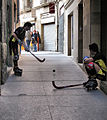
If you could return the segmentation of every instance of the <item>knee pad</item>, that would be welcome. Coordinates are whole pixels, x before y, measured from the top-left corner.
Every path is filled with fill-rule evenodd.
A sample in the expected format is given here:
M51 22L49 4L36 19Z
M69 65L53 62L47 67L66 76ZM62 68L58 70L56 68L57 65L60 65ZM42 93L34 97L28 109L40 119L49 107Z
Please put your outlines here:
M91 75L95 75L96 73L95 66L94 68L94 64L95 63L91 62L87 64L86 69L87 73Z
M14 55L13 61L14 60L15 61L19 60L19 55Z
M90 70L94 69L94 64L95 63L91 62L87 64L87 68Z

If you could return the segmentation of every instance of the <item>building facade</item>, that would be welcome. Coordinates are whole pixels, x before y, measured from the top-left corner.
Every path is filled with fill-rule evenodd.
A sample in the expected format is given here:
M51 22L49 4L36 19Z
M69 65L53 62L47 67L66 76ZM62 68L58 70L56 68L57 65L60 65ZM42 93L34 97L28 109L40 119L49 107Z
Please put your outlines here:
M106 21L107 17L107 13L105 0L65 0L67 1L62 0L60 1L59 2L59 41L58 47L60 48L59 50L65 54L72 57L74 60L74 61L78 63L82 63L83 61L83 57L86 56L90 56L89 50L88 48L89 44L94 42L98 44L99 47L101 52L107 57L107 47L106 49L107 43L107 33L106 35L107 29L106 31L107 25ZM105 84L106 88L107 88L106 82L102 82L101 85L102 87L102 84ZM64 27L62 30L61 27L63 23ZM63 38L61 34L63 34ZM107 81L107 76L106 79Z
M20 22L22 26L26 21L32 22L30 23L35 23L35 25L32 29L32 31L31 29L32 33L35 28L40 33L41 37L41 45L40 50L51 51L57 51L57 24L56 19L57 21L56 16L57 12L49 13L49 7L50 3L54 3L55 6L55 0L35 0L37 1L33 0L21 0L20 3L20 19L21 21ZM52 35L53 37L53 38L51 37ZM55 8L56 10L56 7Z

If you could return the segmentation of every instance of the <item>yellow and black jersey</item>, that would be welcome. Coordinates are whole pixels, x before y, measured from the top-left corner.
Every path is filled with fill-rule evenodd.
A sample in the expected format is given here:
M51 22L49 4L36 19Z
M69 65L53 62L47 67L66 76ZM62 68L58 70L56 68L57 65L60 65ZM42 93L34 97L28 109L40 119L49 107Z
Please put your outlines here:
M98 52L99 53L95 53L97 54L93 57L94 61L101 69L98 73L99 74L105 75L106 71L107 72L106 59L102 54Z

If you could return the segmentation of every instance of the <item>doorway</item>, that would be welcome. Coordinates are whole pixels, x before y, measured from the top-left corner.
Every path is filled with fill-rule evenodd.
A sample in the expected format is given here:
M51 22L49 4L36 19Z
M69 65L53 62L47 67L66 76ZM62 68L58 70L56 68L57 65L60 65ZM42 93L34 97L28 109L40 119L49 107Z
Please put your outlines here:
M71 56L72 54L72 52L74 48L74 36L73 38L74 34L73 19L73 15L74 14L68 16L68 56Z
M83 4L81 4L83 3L79 4L78 9L78 63L82 63L83 55Z

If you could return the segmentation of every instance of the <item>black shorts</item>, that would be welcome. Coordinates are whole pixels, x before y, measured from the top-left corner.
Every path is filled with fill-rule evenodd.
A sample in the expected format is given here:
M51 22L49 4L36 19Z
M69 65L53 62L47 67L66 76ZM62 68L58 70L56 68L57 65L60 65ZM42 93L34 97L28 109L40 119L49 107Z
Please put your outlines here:
M14 55L18 55L18 42L16 40L12 40L14 39L13 35L10 39L9 44L10 55L12 55L12 51Z

